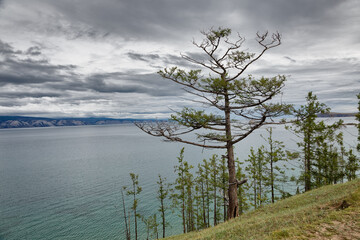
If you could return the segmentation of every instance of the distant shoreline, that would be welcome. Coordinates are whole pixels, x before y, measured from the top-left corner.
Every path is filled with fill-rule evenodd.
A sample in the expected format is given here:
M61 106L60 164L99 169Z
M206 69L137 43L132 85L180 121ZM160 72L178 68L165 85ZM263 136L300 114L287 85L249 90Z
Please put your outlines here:
M28 128L49 127L72 126L103 125L126 124L130 124L135 122L152 121L156 121L158 120L163 121L167 121L164 119L136 119L128 118L124 119L102 118L44 118L38 117L16 116L0 116L0 129ZM326 114L318 114L318 118L322 118L343 117L355 117L355 113L340 113L333 112Z
M355 117L356 113L345 113L329 112L331 113L321 114L316 115L319 117Z
M0 129L28 128L49 127L74 126L102 125L124 124L128 124L136 122L147 121L156 121L153 119L123 119L101 118L40 118L36 117L16 116L0 116Z

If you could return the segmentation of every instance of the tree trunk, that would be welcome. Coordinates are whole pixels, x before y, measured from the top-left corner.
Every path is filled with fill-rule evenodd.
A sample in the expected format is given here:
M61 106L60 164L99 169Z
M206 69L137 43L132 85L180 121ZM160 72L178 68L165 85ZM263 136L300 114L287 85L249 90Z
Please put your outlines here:
M243 214L243 199L242 201L243 198L242 193L240 188L238 186L239 199L240 199L238 204L239 206L239 214Z
M207 212L206 214L207 218L207 227L210 227L210 201L209 184L208 180L207 178L206 185L206 198L207 210L206 208ZM208 174L208 172L205 173Z
M123 190L121 190L122 199L123 211L125 224L126 230L126 239L129 240L130 240L130 232L127 221L126 208L124 199Z
M207 227L206 215L205 200L204 188L203 184L204 185L202 181L201 184L201 191L202 199L203 215L203 219L205 227Z
M257 207L257 180L258 179L254 178L253 188L254 192L254 206L256 210Z
M229 188L228 192L229 200L228 213L227 215L228 219L234 218L238 216L239 216L238 207L237 189L236 178L235 163L234 158L233 145L229 143L227 148L228 154L228 160L229 180Z
M262 204L262 176L263 178L262 174L261 165L259 164L260 165L258 170L259 172L258 187L259 187L258 192L258 194L259 198L258 196L259 206L263 205ZM259 158L261 157L259 156L258 156Z
M226 186L225 188L226 181L224 177L223 182L223 206L224 222L225 222L227 218L226 214L227 216L226 203ZM224 173L223 176L225 176Z
M229 96L226 91L225 97L224 95L225 105L225 125L227 144L227 156L228 160L229 182L229 188L228 192L229 200L228 215L228 219L234 218L238 216L239 216L238 201L237 194L237 190L236 171L234 154L233 147L231 128L230 111L230 105Z
M275 201L274 186L274 178L273 163L273 157L272 146L271 149L271 156L270 161L271 181L271 193L272 203L276 202Z
M163 234L163 238L165 238L165 230L166 226L165 215L164 200L162 198L161 201L161 210L162 220Z
M138 239L137 228L137 214L135 209L134 214L135 228L135 239L137 240Z
M129 236L128 240L131 240L131 223L130 219L131 221L130 217L131 219L130 210L128 213L128 220L129 232Z
M184 178L184 174L182 171L181 175L181 179L182 183L180 184L184 184L182 186L182 197L181 195L182 199L182 211L183 227L183 233L186 233L186 210L185 203L186 199L185 192Z
M305 184L305 192L311 190L311 161L310 157L311 153L310 133L305 133L307 134L305 144L305 174L304 178Z
M214 226L218 225L217 224L217 205L216 207L217 203L216 198L217 198L216 191L216 185L214 187ZM216 182L214 183L216 184Z
M185 205L184 201L185 201L183 198L182 208L182 212L183 226L183 233L186 233L186 227L185 212Z

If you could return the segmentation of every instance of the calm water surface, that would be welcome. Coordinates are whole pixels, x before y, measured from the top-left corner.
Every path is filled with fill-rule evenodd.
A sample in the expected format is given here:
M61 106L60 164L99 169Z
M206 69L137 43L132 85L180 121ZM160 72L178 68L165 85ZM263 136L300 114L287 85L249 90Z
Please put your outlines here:
M184 145L176 143L168 143L147 135L132 125L109 125L105 126L93 126L17 129L8 129L0 130L0 240L37 239L124 239L124 231L120 188L130 184L129 172L139 173L139 181L143 191L140 196L140 203L139 212L146 216L155 213L158 206L156 198L156 181L159 173L170 181L174 179L173 169L177 162L176 158ZM197 147L185 146L185 159L194 165L215 153L224 154L220 151L206 150ZM249 152L250 146L257 146L264 143L260 141L259 134L265 134L265 130L261 129L237 146L235 150L238 157L243 160ZM295 138L281 127L277 127L274 135L280 140L286 141L289 148L295 148ZM167 230L168 235L181 233L180 219L174 213L167 218L171 222L172 228ZM350 145L355 141L355 128L348 128L345 136ZM145 238L144 226L140 224L141 239ZM130 207L130 201L126 204Z

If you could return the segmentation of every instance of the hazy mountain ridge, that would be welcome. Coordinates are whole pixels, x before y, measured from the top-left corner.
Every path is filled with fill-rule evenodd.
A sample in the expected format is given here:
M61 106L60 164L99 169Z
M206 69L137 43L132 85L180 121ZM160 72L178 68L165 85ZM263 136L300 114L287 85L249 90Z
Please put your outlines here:
M332 112L328 112L330 113L318 114L316 115L319 117L353 117L357 114L355 113L346 113Z
M132 118L124 119L102 118L45 118L37 117L15 116L0 116L0 128L21 128L44 127L69 126L94 125L120 124L131 123L138 121L154 121L154 119L130 119ZM318 117L350 117L355 116L355 113L338 113L332 112L325 114L319 114Z
M21 128L44 127L68 126L94 125L118 124L131 123L137 121L146 121L143 119L123 119L101 118L58 118L60 119L44 118L29 117L19 116L0 116L0 128ZM146 119L147 122L151 119Z

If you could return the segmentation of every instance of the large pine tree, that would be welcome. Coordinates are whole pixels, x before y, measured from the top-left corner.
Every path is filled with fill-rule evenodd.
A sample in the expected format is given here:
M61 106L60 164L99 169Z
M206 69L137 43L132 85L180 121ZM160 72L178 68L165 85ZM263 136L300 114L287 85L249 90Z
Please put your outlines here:
M229 199L228 218L235 218L239 213L237 194L238 182L236 178L236 171L234 153L234 145L245 138L271 118L279 116L288 110L288 106L281 103L269 103L271 99L280 94L286 80L286 76L264 77L256 78L250 75L246 71L252 64L262 57L265 52L281 44L281 35L277 33L270 35L267 32L263 34L258 33L256 40L262 49L257 54L241 49L245 39L238 34L235 40L231 40L231 30L227 28L220 28L202 32L204 39L201 43L194 42L194 45L203 51L205 57L201 59L195 59L186 55L181 55L184 59L202 68L188 71L173 67L158 72L164 79L168 79L184 87L185 91L194 96L196 102L200 103L199 108L186 108L172 115L170 122L145 122L137 123L137 126L150 135L162 137L169 141L176 141L206 148L226 149L229 178L229 186L228 193ZM196 133L197 141L185 136L190 133Z

